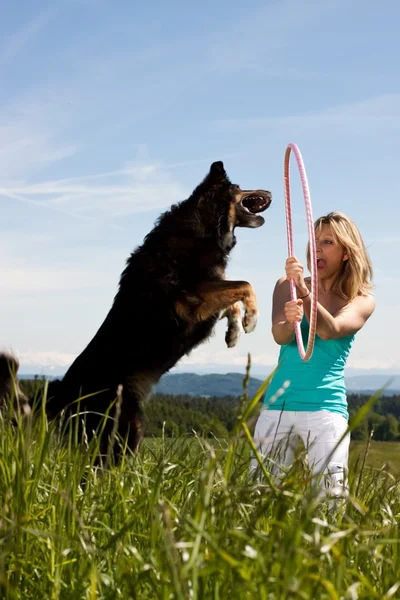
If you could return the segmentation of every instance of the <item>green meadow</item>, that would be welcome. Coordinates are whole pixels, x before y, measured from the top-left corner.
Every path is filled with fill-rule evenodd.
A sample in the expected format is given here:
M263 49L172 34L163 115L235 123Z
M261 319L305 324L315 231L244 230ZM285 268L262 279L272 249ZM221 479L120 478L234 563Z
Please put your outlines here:
M43 409L31 425L12 424L6 416L1 417L0 458L0 597L7 599L91 600L98 599L253 599L383 599L400 597L400 443L370 441L352 442L349 497L333 500L328 491L315 486L304 464L302 452L280 482L272 480L266 468L258 478L249 476L249 459L253 441L247 424L258 398L242 401L233 433L224 439L187 436L146 439L139 453L134 457L125 449L120 464L112 464L112 445L124 440L110 439L110 451L99 466L97 439L87 443L77 440L73 429L63 436L57 425L47 423ZM355 418L354 426L363 419L370 407L365 406Z

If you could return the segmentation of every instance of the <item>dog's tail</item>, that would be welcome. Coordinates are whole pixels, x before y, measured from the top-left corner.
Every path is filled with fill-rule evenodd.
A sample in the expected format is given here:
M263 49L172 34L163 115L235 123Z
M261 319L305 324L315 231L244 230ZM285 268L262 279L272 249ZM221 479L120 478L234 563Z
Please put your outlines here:
M20 411L24 417L28 417L31 413L31 409L27 398L20 388L17 377L17 373L19 368L19 362L17 358L9 353L4 352L0 354L0 412L7 405L7 401L13 401L14 405L14 410Z

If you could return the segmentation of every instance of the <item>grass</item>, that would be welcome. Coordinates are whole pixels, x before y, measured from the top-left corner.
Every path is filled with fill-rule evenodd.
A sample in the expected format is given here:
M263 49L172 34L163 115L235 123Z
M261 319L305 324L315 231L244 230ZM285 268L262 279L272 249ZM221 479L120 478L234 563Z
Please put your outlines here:
M369 450L366 463L369 470L378 471L383 469L389 472L399 479L400 479L400 442L384 442L372 440ZM350 448L350 466L354 467L357 462L361 460L365 451L366 442L356 441L352 441Z
M0 444L0 597L7 599L93 600L98 599L253 599L378 599L398 598L400 593L400 482L387 457L387 449L396 453L400 446L372 443L365 461L366 445L354 444L352 453L351 492L347 501L333 510L328 498L314 489L299 459L279 486L267 480L255 481L248 476L250 442L244 425L253 406L243 408L235 436L231 440L177 439L158 439L147 442L135 458L125 451L121 464L102 469L93 466L97 455L96 441L78 448L72 436L64 443L53 425L49 427L42 414L28 430L20 423L15 427L2 417Z

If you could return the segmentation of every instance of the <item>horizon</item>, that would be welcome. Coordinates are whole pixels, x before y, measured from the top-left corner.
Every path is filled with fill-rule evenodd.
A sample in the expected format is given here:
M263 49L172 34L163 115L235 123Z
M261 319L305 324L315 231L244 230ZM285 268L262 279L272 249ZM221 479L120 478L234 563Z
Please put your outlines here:
M270 334L271 296L276 281L283 273L287 250L283 182L283 157L288 142L297 142L303 156L309 181L314 219L333 210L344 210L359 226L372 260L377 308L355 341L346 370L400 373L398 299L400 276L398 265L400 208L393 200L398 194L397 165L400 118L400 88L398 72L400 5L389 0L368 7L359 0L254 1L249 9L239 2L223 0L212 8L172 2L138 7L124 0L116 8L109 2L58 0L51 4L43 0L6 5L0 25L0 76L3 83L1 99L0 198L2 209L0 228L0 347L16 352L25 373L36 365L48 373L67 368L93 337L110 308L126 259L150 230L161 211L188 196L205 175L212 161L222 159L230 179L244 188L258 187L271 190L274 202L265 214L266 224L257 230L241 230L227 270L228 279L246 279L255 287L261 316L254 334L242 335L235 349L225 348L225 323L219 322L214 336L177 364L178 369L196 370L228 367L244 372L249 352L255 369L268 370L276 365L279 349ZM305 211L296 168L292 162L294 251L304 261L306 241Z
M356 370L351 370L345 374L345 382L348 393L374 394L380 389L384 396L400 393L400 373L389 372L381 373L374 371ZM187 371L178 369L164 374L157 383L153 386L153 393L159 393L159 386L167 386L166 381L170 378L178 378L178 380L183 387L182 391L177 392L175 386L173 391L167 391L167 393L187 393L184 387L192 382L179 378L187 376L196 376L195 385L198 385L198 378L205 380L205 385L210 385L210 378L218 382L219 378L223 378L223 382L226 383L226 377L236 377L242 382L246 373L235 371L212 372L194 371ZM63 373L19 373L19 380L46 379L50 381L62 377ZM250 371L250 379L256 382L263 382L268 377L269 373L258 371ZM217 390L221 391L220 386Z
M245 376L245 370L234 369L231 365L226 365L212 366L204 368L194 366L192 369L178 366L163 374L163 377L170 375L190 374L201 375L219 375L236 374L241 376ZM345 368L345 378L378 377L400 377L400 371L387 369L359 369ZM21 365L19 372L19 378L36 376L55 377L63 376L67 369L56 369L51 372L45 372L42 367L30 370ZM259 366L255 368L251 367L250 376L259 377L268 376L273 367L261 367Z

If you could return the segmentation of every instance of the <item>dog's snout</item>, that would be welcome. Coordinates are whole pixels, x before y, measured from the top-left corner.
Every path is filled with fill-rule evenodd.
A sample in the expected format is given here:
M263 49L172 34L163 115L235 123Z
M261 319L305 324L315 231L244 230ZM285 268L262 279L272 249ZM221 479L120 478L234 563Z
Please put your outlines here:
M267 202L268 203L267 208L271 205L272 201L272 193L268 191L264 191L265 198Z
M260 192L265 198L271 202L272 202L272 193L269 191L264 190L260 190Z

